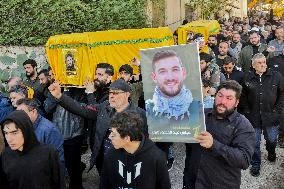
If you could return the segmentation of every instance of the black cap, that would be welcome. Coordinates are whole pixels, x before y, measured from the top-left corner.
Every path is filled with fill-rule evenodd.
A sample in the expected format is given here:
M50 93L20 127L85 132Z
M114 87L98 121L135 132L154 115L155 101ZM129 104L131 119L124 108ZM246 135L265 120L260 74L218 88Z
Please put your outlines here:
M119 68L119 72L124 71L131 75L133 75L133 69L129 64L125 64L123 65Z
M122 79L118 79L116 80L112 83L111 83L109 88L112 90L121 90L125 92L130 92L130 86Z

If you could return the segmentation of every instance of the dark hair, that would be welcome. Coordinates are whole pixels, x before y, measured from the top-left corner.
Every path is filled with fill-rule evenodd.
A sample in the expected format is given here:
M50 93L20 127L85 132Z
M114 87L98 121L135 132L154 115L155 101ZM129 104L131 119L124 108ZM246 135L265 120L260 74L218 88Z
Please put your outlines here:
M207 87L211 86L211 82L210 81L206 79L202 79L202 83L203 87Z
M255 33L258 35L259 35L259 31L253 30L251 30L248 32L249 36Z
M223 82L218 86L217 91L217 92L224 88L226 89L230 89L234 91L235 91L236 95L236 98L239 99L240 99L240 98L242 91L242 87L237 81L231 80L227 80Z
M194 40L200 37L204 37L204 35L200 33L198 33L193 36L193 40Z
M215 35L209 35L209 39L211 37L215 37L213 38L217 39L217 36Z
M111 119L110 126L112 128L116 128L118 133L119 133L122 138L128 136L130 137L130 141L142 141L143 131L144 122L140 115L136 112L132 111L126 111L124 112L118 113Z
M188 20L186 18L184 21L183 19L182 25L186 25L188 22Z
M224 64L228 64L231 63L235 65L236 60L235 59L235 58L228 56L227 55L224 59Z
M129 64L125 64L123 65L119 68L119 72L120 72L124 71L132 76L133 74L133 69Z
M27 59L23 64L23 66L24 66L28 64L32 64L30 65L34 68L37 67L37 64L35 60L31 59Z
M38 74L38 75L43 74L47 77L48 75L49 77L49 70L45 69L42 69Z
M73 61L73 65L74 63L74 55L69 51L68 51L65 56L65 60L68 58L66 57L71 57Z
M221 43L226 43L228 46L229 49L230 45L228 41L226 40L222 41L224 40L220 41L219 45L219 47Z
M113 76L114 74L114 70L113 66L107 63L101 63L97 64L96 70L97 68L101 68L105 69L105 73L109 75L109 76Z
M155 69L155 63L160 60L171 57L177 57L181 66L183 67L183 65L179 57L175 51L171 50L162 50L164 51L160 51L155 54L152 61L152 67L154 71Z
M35 110L33 109L39 110L40 104L40 103L37 99L33 99L23 98L24 99L19 99L16 103L16 105L21 105L23 104L27 106L29 111Z
M212 58L210 55L204 52L200 52L202 53L199 53L200 58L200 62L202 60L204 60L206 63L211 62Z
M33 129L33 125L28 115L24 111L20 110L16 110L7 115L7 116L1 125L1 129L3 133L5 125L12 123L14 123L16 129L20 129L23 135L24 139L23 149L22 153L25 153L31 149L35 146L39 144L39 143ZM5 142L7 145L7 142L5 138Z

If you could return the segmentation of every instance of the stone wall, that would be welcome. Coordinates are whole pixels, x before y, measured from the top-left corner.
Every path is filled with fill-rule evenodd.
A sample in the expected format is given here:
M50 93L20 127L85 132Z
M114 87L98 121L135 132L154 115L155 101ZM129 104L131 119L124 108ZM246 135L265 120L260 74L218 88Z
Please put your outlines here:
M23 62L28 59L34 59L37 63L38 64L37 69L39 71L44 68L47 68L48 66L46 55L44 47L36 47L14 46L0 46L0 82L4 83L8 79L13 76L19 76L24 77L25 75L24 69L22 65Z

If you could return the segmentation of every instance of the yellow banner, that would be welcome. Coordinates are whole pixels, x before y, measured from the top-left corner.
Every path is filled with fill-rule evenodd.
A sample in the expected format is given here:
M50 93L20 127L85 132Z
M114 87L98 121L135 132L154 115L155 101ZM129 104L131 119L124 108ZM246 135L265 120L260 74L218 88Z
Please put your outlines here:
M99 63L108 63L114 66L115 72L114 80L117 76L119 67L124 64L129 64L131 60L135 57L139 59L139 50L142 49L153 48L165 46L170 46L174 44L172 33L170 29L166 27L162 28L150 28L136 29L114 30L80 33L67 34L51 36L47 42L46 47L47 57L56 79L60 81L61 84L66 85L82 86L84 81L87 77L94 78L96 66ZM134 73L138 73L138 68L134 66Z

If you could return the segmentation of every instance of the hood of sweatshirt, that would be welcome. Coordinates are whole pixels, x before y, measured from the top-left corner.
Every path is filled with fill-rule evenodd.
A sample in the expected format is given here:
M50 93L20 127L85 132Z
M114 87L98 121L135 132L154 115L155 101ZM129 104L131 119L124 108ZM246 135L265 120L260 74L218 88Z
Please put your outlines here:
M16 127L20 129L22 131L24 139L23 151L19 152L23 154L24 154L34 147L35 146L39 144L33 129L33 125L29 117L24 111L20 110L17 110L12 112L2 121L1 126L1 130L4 136L3 130L4 128L3 122L4 124L6 121L10 121L14 123L15 123ZM5 142L7 145L7 142L5 138Z

